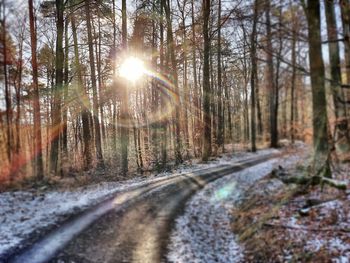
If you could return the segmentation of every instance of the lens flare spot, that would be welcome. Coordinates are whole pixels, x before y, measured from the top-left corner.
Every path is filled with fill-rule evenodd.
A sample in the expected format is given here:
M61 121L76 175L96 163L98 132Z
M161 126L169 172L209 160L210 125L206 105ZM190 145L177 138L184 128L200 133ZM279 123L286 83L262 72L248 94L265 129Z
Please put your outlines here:
M145 74L146 70L144 66L144 62L141 60L135 57L128 57L121 65L119 69L119 72L120 76L130 81L134 82L141 78L144 74Z
M214 200L212 200L213 202L227 199L228 197L232 195L236 187L236 183L235 182L227 185L226 185L218 190L219 191L216 191L213 197Z

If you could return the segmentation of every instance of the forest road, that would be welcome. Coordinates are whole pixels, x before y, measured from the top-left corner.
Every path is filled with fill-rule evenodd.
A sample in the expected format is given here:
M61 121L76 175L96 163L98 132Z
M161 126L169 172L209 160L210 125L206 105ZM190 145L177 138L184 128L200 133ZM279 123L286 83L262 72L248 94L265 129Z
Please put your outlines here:
M53 262L57 263L70 262L80 263L99 262L140 262L145 263L166 262L167 242L173 225L177 216L183 212L187 200L197 191L202 188L208 183L226 175L234 173L276 157L275 153L256 158L252 158L229 165L223 165L186 174L181 174L168 180L163 180L157 184L151 184L143 189L142 193L132 198L122 198L125 204L120 204L88 224L76 234L62 243L59 235L66 231L74 232L82 223L65 224L68 229L58 229L50 235L16 256L11 262Z

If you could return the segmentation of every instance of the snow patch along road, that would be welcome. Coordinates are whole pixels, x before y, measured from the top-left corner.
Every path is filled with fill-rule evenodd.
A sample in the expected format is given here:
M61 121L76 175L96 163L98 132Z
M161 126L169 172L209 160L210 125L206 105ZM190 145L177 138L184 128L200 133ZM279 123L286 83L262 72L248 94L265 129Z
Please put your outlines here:
M273 159L219 179L205 186L201 191L194 195L188 203L184 214L176 220L176 226L172 232L168 248L168 261L177 263L194 262L198 263L205 262L220 262L224 263L235 262L241 262L243 259L243 248L239 246L237 242L230 226L232 219L231 210L240 202L240 198L245 191L258 180L270 173L272 169L279 165L286 167L293 165L301 158L296 155Z
M19 249L24 246L27 240L33 236L39 236L48 229L51 229L60 224L72 215L79 213L119 193L134 189L138 187L170 178L177 177L178 175L222 165L229 164L252 157L256 157L274 153L278 153L278 151L269 149L260 151L256 154L252 153L237 153L233 155L226 155L219 159L206 164L185 165L176 170L171 173L167 172L146 178L138 178L120 183L116 182L102 183L87 187L83 187L69 191L60 191L44 192L39 194L35 192L25 191L8 192L0 193L0 260L5 258L15 250Z

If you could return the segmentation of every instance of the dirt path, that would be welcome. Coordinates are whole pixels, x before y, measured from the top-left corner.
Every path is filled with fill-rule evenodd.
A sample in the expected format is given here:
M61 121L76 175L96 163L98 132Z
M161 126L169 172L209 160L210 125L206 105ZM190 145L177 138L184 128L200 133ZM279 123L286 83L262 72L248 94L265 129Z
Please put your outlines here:
M231 165L225 165L175 177L130 191L104 202L95 208L74 219L51 233L26 250L10 259L9 262L80 262L160 262L165 261L166 247L169 233L177 215L181 213L189 197L209 182L223 176L263 162L277 156L275 155L267 155L247 160Z

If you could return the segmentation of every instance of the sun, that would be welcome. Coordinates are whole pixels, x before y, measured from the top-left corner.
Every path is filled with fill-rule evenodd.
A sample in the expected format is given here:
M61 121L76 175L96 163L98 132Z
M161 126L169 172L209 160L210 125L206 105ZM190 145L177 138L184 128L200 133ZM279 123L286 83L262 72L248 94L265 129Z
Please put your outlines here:
M146 72L143 61L135 57L128 57L128 58L124 60L119 69L119 72L120 76L130 81L134 82L141 78L144 74Z

